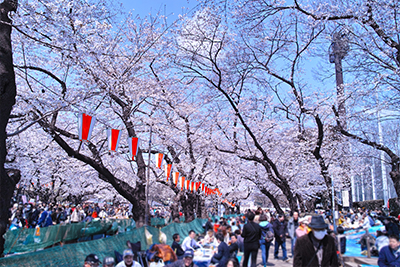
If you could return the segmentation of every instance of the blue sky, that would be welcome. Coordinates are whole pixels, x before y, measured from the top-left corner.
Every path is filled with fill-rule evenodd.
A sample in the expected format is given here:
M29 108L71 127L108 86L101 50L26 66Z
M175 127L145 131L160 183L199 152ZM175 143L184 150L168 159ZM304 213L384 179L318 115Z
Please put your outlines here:
M163 15L165 14L168 18L172 19L176 19L179 14L181 14L197 5L197 0L149 0L145 1L141 0L120 0L123 4L128 10L134 10L132 14L139 14L141 18L151 14L155 14L159 12Z

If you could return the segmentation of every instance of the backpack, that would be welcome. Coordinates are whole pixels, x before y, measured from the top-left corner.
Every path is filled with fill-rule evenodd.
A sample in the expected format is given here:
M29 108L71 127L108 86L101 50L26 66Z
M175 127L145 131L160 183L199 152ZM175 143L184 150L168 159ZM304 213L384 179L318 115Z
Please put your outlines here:
M271 242L274 238L274 233L273 235L272 231L268 230L265 235L265 241L267 242Z

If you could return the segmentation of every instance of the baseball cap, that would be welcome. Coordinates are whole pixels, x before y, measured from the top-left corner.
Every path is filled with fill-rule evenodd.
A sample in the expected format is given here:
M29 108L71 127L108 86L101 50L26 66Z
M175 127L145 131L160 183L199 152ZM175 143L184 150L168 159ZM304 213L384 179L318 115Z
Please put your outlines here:
M183 256L184 258L189 257L193 258L194 257L194 253L193 250L186 250Z
M133 250L127 249L125 250L124 250L123 254L123 258L125 258L127 256L134 256L133 252L131 251Z
M106 257L105 259L104 257L103 264L104 266L112 264L115 264L115 261L113 257Z
M85 261L86 262L100 263L100 261L97 255L95 254L90 254L86 256Z

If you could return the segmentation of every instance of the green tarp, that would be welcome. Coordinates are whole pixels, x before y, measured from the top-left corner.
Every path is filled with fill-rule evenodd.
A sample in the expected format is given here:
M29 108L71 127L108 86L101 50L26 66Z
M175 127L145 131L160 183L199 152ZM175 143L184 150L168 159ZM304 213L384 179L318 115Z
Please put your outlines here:
M61 267L68 266L83 266L85 256L91 253L96 253L102 261L105 256L110 256L114 257L114 249L120 253L126 248L126 241L130 241L134 243L140 241L142 245L142 250L146 249L151 245L146 243L145 232L145 227L135 228L129 231L113 236L96 240L53 247L44 250L11 256L0 259L0 266L14 267L21 266L31 267L36 266L57 266ZM161 228L147 227L147 230L153 235L152 239L153 243L159 243L159 234L160 230L167 235L167 244L171 245L173 241L171 236L175 233L179 233L183 237L187 236L189 231L193 230L197 233L204 233L202 226L206 220L202 219L197 219L189 223L181 223L177 224L173 223L165 227ZM130 227L129 223L124 220L116 223L122 228L121 225L125 225L125 230ZM50 237L53 233L47 235L47 231L42 233L41 228L41 235L44 239L48 235L47 239L50 243ZM108 224L104 222L100 222L97 226L100 228ZM72 223L71 231L78 231ZM52 237L59 238L60 233ZM80 235L88 229L79 232ZM16 239L18 244L23 247L18 241L20 239ZM26 234L20 232L20 236ZM108 225L112 225L115 221ZM53 228L48 226L48 229ZM29 252L29 249L24 250ZM60 228L60 232L63 230Z

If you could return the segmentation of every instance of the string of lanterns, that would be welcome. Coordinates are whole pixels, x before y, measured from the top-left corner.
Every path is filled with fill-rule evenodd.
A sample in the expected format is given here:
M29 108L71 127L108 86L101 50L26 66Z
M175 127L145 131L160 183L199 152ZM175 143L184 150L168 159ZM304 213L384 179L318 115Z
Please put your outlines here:
M217 195L219 197L223 196L222 195L218 188L212 188L208 186L202 182L196 182L188 180L178 172L172 172L173 164L165 164L164 169L167 183L172 175L172 181L175 186L180 187L182 191L186 190L192 193L197 192L200 188L200 191L204 193L205 196ZM79 139L82 143L87 142L90 138L96 121L96 117L84 113L80 113L78 118L79 134ZM121 135L121 130L113 129L107 129L107 134L108 148L110 152L117 152L120 143ZM140 143L140 139L136 137L128 137L129 152L131 160L135 160L139 147ZM156 168L161 169L163 165L164 158L164 154L160 153L155 153ZM221 203L226 203L234 207L235 205L225 199Z

